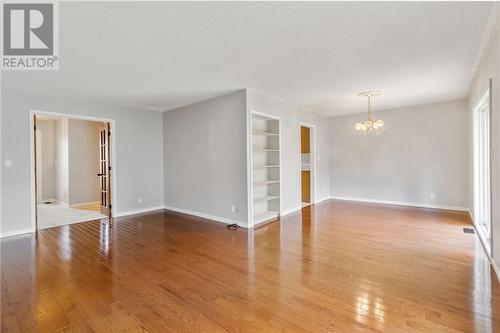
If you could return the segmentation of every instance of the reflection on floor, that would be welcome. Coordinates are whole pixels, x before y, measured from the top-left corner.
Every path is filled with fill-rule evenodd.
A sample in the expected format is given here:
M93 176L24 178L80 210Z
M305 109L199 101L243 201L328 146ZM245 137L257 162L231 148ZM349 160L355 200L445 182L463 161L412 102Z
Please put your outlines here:
M70 208L64 205L54 203L50 204L38 204L38 221L39 229L43 229L58 226L76 223L106 218L107 217L99 212L99 211Z
M1 253L0 328L1 332L144 332L364 332L439 333L478 332L487 333L500 332L500 285L475 234L465 234L462 229L471 226L467 213L396 206L326 200L256 229L226 230L226 225L201 218L165 210L116 219L112 227L103 220L42 230L35 236L6 237L0 240Z
M99 202L96 202L96 203L84 205L79 205L81 206L75 207L75 208L83 210L98 211L100 211L100 207L101 207Z

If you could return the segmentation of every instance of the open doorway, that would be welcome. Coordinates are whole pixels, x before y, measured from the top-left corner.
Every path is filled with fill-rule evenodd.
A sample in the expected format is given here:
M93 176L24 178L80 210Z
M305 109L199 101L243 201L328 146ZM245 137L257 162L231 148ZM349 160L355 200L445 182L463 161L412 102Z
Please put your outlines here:
M33 176L34 220L36 230L111 217L111 146L110 123L105 121L92 120L47 113L32 112L33 129L32 154Z
M315 129L313 125L301 124L300 131L301 151L300 149L301 167L301 196L302 208L315 202L315 150L314 143Z

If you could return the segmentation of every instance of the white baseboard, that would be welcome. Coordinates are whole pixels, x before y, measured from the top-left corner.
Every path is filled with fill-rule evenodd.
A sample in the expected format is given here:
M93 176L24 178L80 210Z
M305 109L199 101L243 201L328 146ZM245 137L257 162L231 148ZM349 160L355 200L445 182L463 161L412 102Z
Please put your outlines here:
M303 208L302 205L285 211L282 214L282 216L285 216L299 211ZM330 197L326 197L322 198L313 203L314 205L319 204L324 201L330 199Z
M35 231L30 228L28 229L22 229L9 232L4 232L0 233L0 238L3 238L8 237L21 235L25 234L32 233Z
M49 198L47 199L41 199L40 202L55 202L58 200L54 198Z
M101 202L99 201L94 201L92 202L88 202L73 204L68 207L78 207L90 205L98 204Z
M381 200L375 199L360 198L348 197L339 197L333 196L329 199L338 200L352 201L361 202L374 203L392 205L407 206L414 207L427 208L447 210L461 211L466 212L470 212L468 207L455 206L443 205L431 204L421 203L417 203L398 201Z
M302 206L298 206L300 207L297 207L287 210L282 213L282 216L284 216L300 211L302 208Z
M185 214L203 218L227 224L236 224L244 228L248 228L248 227L247 223L237 221L222 217L207 214L189 210L179 208L170 206L164 206L165 209Z
M496 276L499 282L500 282L500 271L499 267L498 267L493 259L493 257L491 261L491 266L492 266Z
M132 215L137 214L145 213L157 210L163 210L164 208L164 206L153 206L155 207L150 207L141 209L124 211L116 213L115 213L113 217L120 217Z

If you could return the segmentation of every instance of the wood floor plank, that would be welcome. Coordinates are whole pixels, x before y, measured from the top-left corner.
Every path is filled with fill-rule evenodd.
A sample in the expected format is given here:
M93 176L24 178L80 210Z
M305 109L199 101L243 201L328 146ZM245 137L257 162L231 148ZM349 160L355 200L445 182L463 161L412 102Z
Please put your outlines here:
M500 332L500 287L476 235L463 233L462 228L471 225L467 213L329 200L317 205L311 205L278 221L253 230L227 230L223 224L169 211L160 211L116 219L112 224L100 220L41 230L37 235L1 239L1 332L341 332Z

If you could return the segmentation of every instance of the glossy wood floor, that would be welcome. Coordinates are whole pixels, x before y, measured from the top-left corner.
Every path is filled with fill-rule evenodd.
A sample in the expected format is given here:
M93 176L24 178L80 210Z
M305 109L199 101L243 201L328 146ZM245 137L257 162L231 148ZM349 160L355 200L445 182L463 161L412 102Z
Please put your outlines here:
M244 229L229 231L221 224L172 212L164 211L118 219L112 227L97 221L43 230L39 235L9 238L1 240L1 332L59 331L78 332L421 332L500 332L500 284L491 272L476 235L464 234L462 228L469 225L465 213L332 201L327 201L319 205L306 207L302 211L250 232Z

